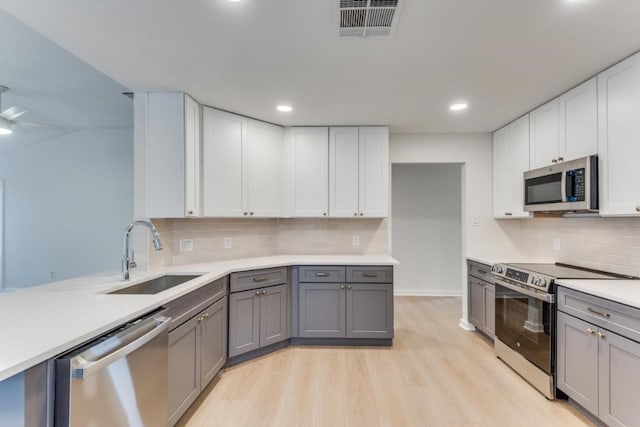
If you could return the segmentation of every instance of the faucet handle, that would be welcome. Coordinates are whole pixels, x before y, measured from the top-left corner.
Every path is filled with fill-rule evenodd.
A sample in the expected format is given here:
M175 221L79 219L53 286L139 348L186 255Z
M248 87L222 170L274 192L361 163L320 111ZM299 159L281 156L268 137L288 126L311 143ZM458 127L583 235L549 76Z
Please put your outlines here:
M134 259L135 252L133 249L131 252L131 261L129 263L129 268L136 268L137 266L137 264Z

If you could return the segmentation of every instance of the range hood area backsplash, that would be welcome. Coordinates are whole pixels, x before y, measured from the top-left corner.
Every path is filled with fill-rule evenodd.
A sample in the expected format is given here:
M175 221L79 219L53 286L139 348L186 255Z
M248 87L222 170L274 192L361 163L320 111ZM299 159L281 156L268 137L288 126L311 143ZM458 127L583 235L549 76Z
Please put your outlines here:
M595 217L593 218L544 218L524 219L520 220L520 245L523 257L540 258L551 258L555 261L634 276L640 276L640 218L603 218ZM560 250L553 250L553 239L560 239Z
M149 270L151 271L171 265L181 265L253 257L268 256L284 254L308 254L312 255L325 254L352 255L367 254L390 254L386 219L307 219L303 218L287 219L233 219L189 218L187 219L152 219L161 236L165 250L149 252ZM193 240L193 251L180 251L180 243L182 239ZM231 248L224 248L225 237L231 237ZM353 236L358 236L359 246L353 246Z

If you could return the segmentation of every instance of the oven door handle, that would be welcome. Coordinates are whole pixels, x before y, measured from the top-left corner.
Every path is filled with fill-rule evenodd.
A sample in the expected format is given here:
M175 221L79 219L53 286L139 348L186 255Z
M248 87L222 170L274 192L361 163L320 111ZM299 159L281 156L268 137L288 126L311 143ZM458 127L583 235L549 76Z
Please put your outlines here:
M563 171L561 174L561 186L560 184L561 190L561 201L563 202L567 202L566 183L566 172Z
M500 285L517 292L536 299L541 300L548 303L555 304L555 295L553 294L536 292L510 283L503 280L495 276L495 284Z

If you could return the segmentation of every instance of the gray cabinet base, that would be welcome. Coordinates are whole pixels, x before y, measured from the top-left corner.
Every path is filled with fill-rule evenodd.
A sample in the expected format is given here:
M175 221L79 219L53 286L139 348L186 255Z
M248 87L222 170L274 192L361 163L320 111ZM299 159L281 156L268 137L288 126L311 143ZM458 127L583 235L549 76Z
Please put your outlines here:
M244 362L261 356L272 352L289 346L289 340L285 340L265 347L260 348L234 357L228 358L226 363L224 366L225 368L237 365Z
M346 338L291 338L291 345L305 345L332 346L393 346L393 339L368 339Z

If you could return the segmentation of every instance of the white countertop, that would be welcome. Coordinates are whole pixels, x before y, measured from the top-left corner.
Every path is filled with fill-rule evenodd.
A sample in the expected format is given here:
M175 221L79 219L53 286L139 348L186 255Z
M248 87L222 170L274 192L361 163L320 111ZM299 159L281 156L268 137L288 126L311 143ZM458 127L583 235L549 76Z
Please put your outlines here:
M283 256L253 258L170 267L165 270L144 274L134 272L128 282L121 282L118 275L94 275L35 287L0 295L0 381L10 377L104 333L120 325L143 315L218 278L233 272L281 266L302 265L397 265L397 261L389 255L297 255ZM164 274L177 272L192 273L205 273L201 277L154 295L129 295L105 294Z
M559 279L556 283L561 286L586 293L637 308L640 308L640 280L605 280L583 279Z

